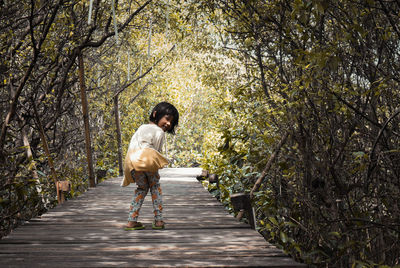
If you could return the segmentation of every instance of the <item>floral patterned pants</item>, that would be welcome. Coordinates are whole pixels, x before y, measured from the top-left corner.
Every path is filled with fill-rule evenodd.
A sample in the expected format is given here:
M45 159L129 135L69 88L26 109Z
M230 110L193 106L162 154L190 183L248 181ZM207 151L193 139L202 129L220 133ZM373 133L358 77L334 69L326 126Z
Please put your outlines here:
M162 192L159 181L160 179L158 172L154 172L134 171L134 169L131 173L137 185L132 202L130 208L128 221L137 221L139 214L140 209L147 194L150 188L152 199L154 215L156 221L162 220L162 209L163 211L162 202Z

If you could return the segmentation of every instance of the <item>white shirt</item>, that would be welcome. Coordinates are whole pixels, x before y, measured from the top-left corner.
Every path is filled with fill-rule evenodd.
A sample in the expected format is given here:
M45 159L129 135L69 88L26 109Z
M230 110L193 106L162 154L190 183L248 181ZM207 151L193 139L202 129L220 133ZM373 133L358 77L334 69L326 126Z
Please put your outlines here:
M156 150L161 153L162 148L165 138L165 133L160 127L155 124L144 124L139 127L132 137L129 146L128 150L135 150L147 148L151 148Z

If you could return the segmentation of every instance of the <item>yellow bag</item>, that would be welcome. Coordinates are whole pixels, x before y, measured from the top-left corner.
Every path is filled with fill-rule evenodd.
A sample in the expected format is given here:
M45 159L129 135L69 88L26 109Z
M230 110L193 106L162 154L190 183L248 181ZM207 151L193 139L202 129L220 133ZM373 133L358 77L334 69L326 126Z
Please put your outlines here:
M131 170L140 171L156 172L164 167L168 164L168 160L156 150L151 148L143 148L145 149L134 150L130 150L127 154L125 159L124 172L124 178L120 186L126 186L130 184L135 182L131 175Z

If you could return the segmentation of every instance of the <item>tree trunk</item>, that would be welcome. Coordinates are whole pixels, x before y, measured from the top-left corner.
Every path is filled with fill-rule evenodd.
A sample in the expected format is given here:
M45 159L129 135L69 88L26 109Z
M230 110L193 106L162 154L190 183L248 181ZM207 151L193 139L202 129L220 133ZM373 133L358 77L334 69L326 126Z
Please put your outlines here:
M26 156L29 164L29 168L33 171L32 172L33 177L36 182L36 189L37 193L41 196L42 202L45 205L45 201L42 192L42 188L40 180L37 172L35 160L34 161L32 152L27 133L27 126L21 126L22 141L26 151Z
M115 95L117 96L114 96L114 111L115 117L116 131L117 137L118 155L119 175L120 176L124 175L123 174L122 153L122 145L121 130L120 126L119 109L119 104L118 99L119 95Z
M85 139L87 158L88 167L89 175L89 186L91 187L95 187L96 185L93 167L92 153L91 149L91 145L90 130L89 123L88 106L86 94L86 90L84 76L84 65L82 51L78 51L79 67L79 73L80 87L82 107L83 116L84 120L85 134Z
M39 130L40 137L42 141L43 147L48 160L49 165L51 170L51 176L55 185L57 196L58 201L60 204L60 194L58 190L57 183L57 176L53 160L51 156L46 137L42 123L41 123L39 115L35 104L33 100L32 103L34 114L35 120Z

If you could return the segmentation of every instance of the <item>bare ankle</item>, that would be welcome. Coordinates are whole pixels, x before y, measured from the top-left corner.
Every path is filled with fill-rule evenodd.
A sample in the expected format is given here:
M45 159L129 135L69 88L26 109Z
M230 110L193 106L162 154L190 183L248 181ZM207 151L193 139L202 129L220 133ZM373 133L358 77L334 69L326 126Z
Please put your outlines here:
M155 220L155 225L158 226L163 226L164 224L165 223L161 220Z

